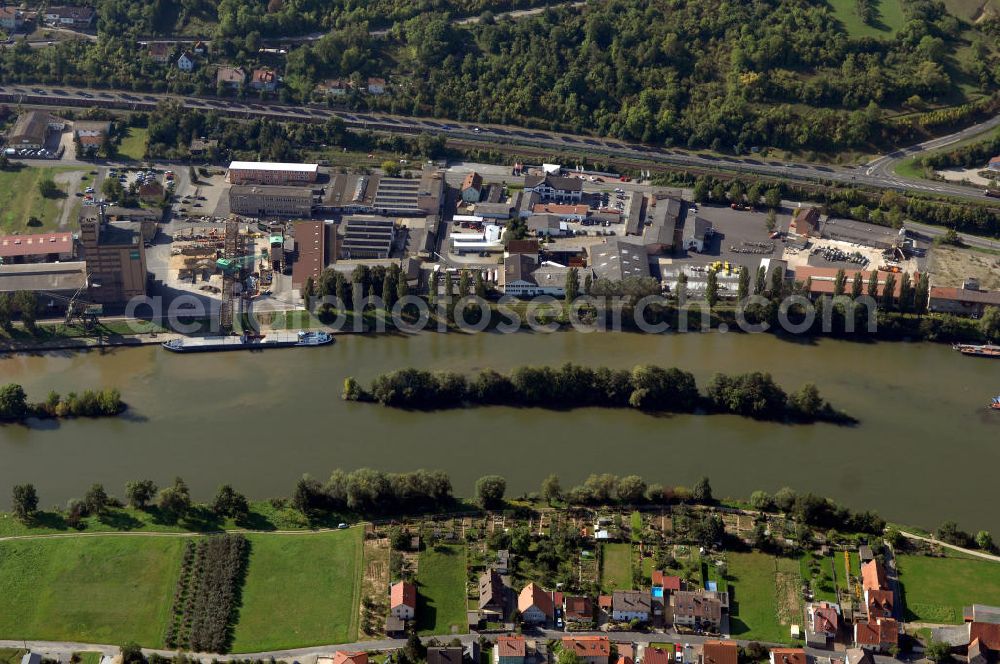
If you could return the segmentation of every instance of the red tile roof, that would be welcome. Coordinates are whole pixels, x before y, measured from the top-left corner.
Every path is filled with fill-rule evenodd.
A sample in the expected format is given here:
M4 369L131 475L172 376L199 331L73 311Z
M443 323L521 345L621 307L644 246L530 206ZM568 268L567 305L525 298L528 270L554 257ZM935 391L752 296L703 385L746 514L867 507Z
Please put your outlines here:
M838 270L834 268L807 266L795 267L795 280L804 282L810 278L810 293L817 294L830 294L834 293L835 280ZM845 276L847 281L846 290L849 294L855 274L860 272L864 285L864 293L867 294L867 284L872 272L846 269ZM890 272L878 271L878 295L882 294L886 279ZM897 273L895 277L894 294L898 297L901 287L901 274ZM916 282L919 277L919 273L914 273L911 277L911 284Z
M565 637L561 640L563 649L572 651L580 657L602 657L606 658L610 656L610 642L608 638L603 636L583 636L579 637Z
M7 236L0 236L0 258L8 258L26 256L35 256L59 253L72 253L74 245L71 232L60 232Z
M866 590L880 590L888 588L884 567L876 560L872 560L862 566L862 574L863 588Z
M738 647L736 641L705 641L703 647L703 664L738 664Z
M416 609L416 587L411 583L401 581L394 584L391 588L391 600L390 607L396 607L401 605Z
M1000 305L1000 291L992 291L974 290L962 288L932 286L930 289L930 298L933 300L946 300L958 302L974 303L990 305Z
M827 605L822 605L813 608L813 631L819 633L837 633L839 624L839 615L837 611L833 606Z
M551 617L554 615L553 603L550 594L543 589L537 584L533 583L529 583L520 593L518 601L518 610L522 613L534 606L543 612L546 616Z
M970 624L970 643L978 639L982 646L994 651L1000 651L1000 624L974 622Z
M347 651L337 651L334 655L333 660L333 664L368 664L368 656L366 652L360 651L355 652Z
M872 646L887 645L892 645L898 643L898 624L895 620L887 618L879 618L873 621L856 623L855 628L855 641L857 645L868 645Z
M770 651L773 660L775 664L807 664L807 657L804 649L798 648L774 648Z
M672 664L673 660L673 653L654 647L647 647L644 651L642 663L645 664Z
M497 651L499 657L525 657L526 653L526 639L522 636L499 636L497 639Z
M598 606L603 609L611 609L613 597L609 595L600 595L598 599Z
M549 203L540 203L533 206L533 213L538 214L576 215L585 216L588 214L590 208L586 205L553 204Z
M867 611L870 620L879 617L890 618L893 614L894 596L892 591L886 590L871 589L866 592L867 598Z
M583 596L571 596L566 598L565 603L565 615L566 619L583 620L593 620L593 606L590 598Z

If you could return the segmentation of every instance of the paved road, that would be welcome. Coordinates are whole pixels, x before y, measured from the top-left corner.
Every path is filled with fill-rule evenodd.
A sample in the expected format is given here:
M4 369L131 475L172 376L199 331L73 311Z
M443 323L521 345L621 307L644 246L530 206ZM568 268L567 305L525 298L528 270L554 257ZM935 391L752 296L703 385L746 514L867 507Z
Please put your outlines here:
M903 161L977 136L1000 126L1000 114L998 116L948 135L929 140L913 146L895 151L887 155L876 158L865 165L865 175L879 175L887 178L905 181L911 180L895 174L895 168Z
M957 184L908 179L886 173L883 162L863 168L765 160L748 157L741 158L660 148L608 138L591 137L497 125L473 125L465 122L393 115L384 113L358 112L313 105L302 106L282 103L109 90L91 90L59 86L0 85L0 101L24 106L61 107L85 107L96 106L128 110L152 110L160 102L171 99L188 108L215 112L237 118L265 117L284 121L323 122L336 117L352 128L402 134L431 133L462 141L562 150L571 150L676 166L765 175L791 180L866 185L882 189L948 195L1000 204L1000 200L985 199L980 189ZM1000 122L1000 117L959 132L964 138L990 130Z
M257 653L245 653L226 655L195 653L188 656L203 662L245 659L265 659L272 658L292 662L313 662L317 656L329 654L337 650L390 650L405 647L406 639L387 639L346 644L335 644ZM119 647L114 645L66 642L0 640L0 648L27 648L44 656L67 663L74 652L87 651L98 651L104 654L112 655L119 652ZM574 636L599 635L609 636L613 641L646 644L665 641L692 644L699 644L713 637L690 635L679 635L672 631L662 634L639 632L575 632ZM557 639L566 636L566 632L551 630L525 631L528 638ZM167 657L177 655L176 651L152 649L142 649L146 655L157 654ZM457 637L464 645L478 640L479 634L465 634ZM807 647L806 651L815 656L828 657L832 654L830 650L818 650ZM887 656L875 656L876 664L891 664L900 661ZM441 635L437 637L422 637L425 642L433 638L446 643L456 636ZM738 640L739 645L747 645L748 641Z

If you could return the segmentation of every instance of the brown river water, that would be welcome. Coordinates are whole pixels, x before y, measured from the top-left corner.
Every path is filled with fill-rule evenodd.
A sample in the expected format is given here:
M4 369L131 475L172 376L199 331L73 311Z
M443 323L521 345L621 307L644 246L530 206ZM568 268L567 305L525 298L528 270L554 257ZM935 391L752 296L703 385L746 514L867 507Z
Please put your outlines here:
M509 495L534 490L548 473L557 471L566 487L594 472L639 473L651 482L691 486L701 475L709 475L717 496L746 496L757 487L772 491L786 485L827 495L851 507L876 509L887 519L931 528L950 518L969 529L1000 530L996 477L1000 461L1000 413L986 410L990 398L1000 392L1000 361L962 357L945 345L782 340L770 335L708 334L664 335L566 332L474 335L425 333L410 337L342 337L327 348L175 355L156 346L113 351L0 357L0 383L21 382L32 400L42 400L49 390L68 391L117 386L131 407L126 417L0 427L0 506L6 506L12 484L33 481L46 508L82 495L92 482L102 482L118 496L129 479L151 478L163 484L180 474L200 500L209 498L219 484L230 483L257 499L290 494L296 478L306 471L323 480L333 468L375 467L391 471L442 468L450 473L457 493L468 496L477 477L494 472L508 477ZM643 362L692 370L703 386L713 373L769 370L788 391L813 381L833 404L861 421L856 427L763 423L731 416L654 416L631 411L486 408L417 413L341 401L343 378L352 375L366 382L380 372L408 366L462 371L569 362L627 368Z

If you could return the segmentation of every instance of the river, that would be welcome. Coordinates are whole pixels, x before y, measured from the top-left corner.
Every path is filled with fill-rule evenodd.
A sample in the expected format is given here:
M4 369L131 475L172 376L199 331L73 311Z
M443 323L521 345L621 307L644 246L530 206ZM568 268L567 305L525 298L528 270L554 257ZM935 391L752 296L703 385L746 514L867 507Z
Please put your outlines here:
M323 480L332 469L370 466L392 471L440 467L450 473L457 493L470 496L476 477L494 472L508 477L509 496L535 490L546 474L557 471L566 487L594 472L637 473L654 483L691 486L701 475L709 475L717 496L746 496L759 487L773 492L785 485L827 495L851 507L877 509L886 519L933 528L951 518L966 528L1000 530L1000 513L992 499L1000 466L1000 414L984 409L989 398L1000 392L1000 362L963 357L944 345L783 340L770 335L708 334L565 333L475 334L425 334L408 337L341 336L332 347L247 353L175 355L154 347L0 358L0 382L20 382L35 401L49 392L117 386L131 407L124 418L0 427L0 503L6 504L13 483L34 482L45 508L81 496L92 482L101 482L120 496L127 479L151 478L163 484L180 474L198 499L208 499L220 483L230 483L257 499L288 494L303 471ZM713 373L767 370L789 391L811 380L834 405L861 420L857 427L782 425L726 416L654 416L631 411L592 409L558 412L535 409L486 408L417 413L341 401L342 380L350 374L366 382L380 372L408 366L465 372L488 367L505 370L521 364L560 364L566 362L621 367L647 363L691 369L703 385Z

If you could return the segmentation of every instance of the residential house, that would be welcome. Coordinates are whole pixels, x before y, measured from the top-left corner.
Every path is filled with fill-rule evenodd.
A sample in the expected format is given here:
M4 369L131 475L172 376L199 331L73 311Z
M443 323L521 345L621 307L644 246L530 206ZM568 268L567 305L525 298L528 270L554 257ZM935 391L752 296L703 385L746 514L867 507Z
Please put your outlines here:
M867 544L863 544L858 547L859 560L861 564L865 564L871 561L875 558L873 550L871 546Z
M322 96L339 97L346 95L350 87L350 81L342 79L328 79L317 84L316 88L316 92Z
M558 298L565 294L565 282L568 269L564 266L550 262L537 263L536 256L520 253L508 255L504 259L504 268L500 275L502 280L499 284L500 289L504 294L514 297L531 297L539 295L550 295Z
M594 612L593 603L590 597L582 596L567 596L564 600L564 618L567 623L589 624L594 622Z
M719 593L712 592L699 589L695 591L682 591L674 592L671 597L671 605L673 612L673 624L705 631L717 631L722 621L723 602Z
M518 611L520 612L522 621L529 624L542 624L554 619L554 609L551 595L537 584L532 582L525 586L518 597Z
M807 613L808 619L806 627L806 635L807 641L810 645L822 647L837 637L840 627L840 609L839 605L823 601L825 602L811 603L807 606Z
M770 664L808 664L808 658L803 648L772 648L769 656Z
M701 664L738 664L739 655L738 650L738 646L735 641L715 640L704 641Z
M479 599L478 606L480 611L492 613L502 618L506 616L507 601L506 596L506 588L499 573L493 569L488 569L479 576Z
M978 279L966 279L961 288L954 288L934 286L930 288L928 307L931 312L946 313L963 316L981 317L985 308L991 306L1000 307L1000 291L990 291L980 289Z
M555 176L556 175L532 176L525 176L524 191L537 193L541 202L553 202L565 204L579 203L582 199L583 187L583 181L579 178Z
M792 234L806 238L820 236L820 214L818 208L810 207L799 208L791 221L789 231Z
M148 44L147 49L147 54L150 60L158 64L167 64L171 59L175 50L175 44L167 42L153 42Z
M526 641L524 636L518 635L508 636L505 635L497 637L496 644L493 650L493 658L494 664L524 664L526 657Z
M464 203L479 203L483 186L483 179L477 172L470 172L464 177L460 190L461 198Z
M247 76L245 71L242 67L224 66L220 66L217 71L216 76L216 80L217 86L226 88L237 89L245 83Z
M988 164L988 170L995 171L1000 171L1000 155L995 157L991 158Z
M864 648L881 653L887 653L898 644L899 626L895 620L890 618L876 618L868 622L855 622L854 639L855 645L860 648Z
M535 205L533 209L533 215L542 214L557 215L561 221L571 221L580 222L588 218L590 214L589 206L581 204L539 203Z
M463 664L464 656L464 650L462 646L448 646L444 647L428 647L426 659L427 664ZM473 663L478 664L478 662Z
M526 221L527 229L538 237L553 237L566 235L568 231L567 223L561 219L560 215L552 214L532 214Z
M845 664L876 664L870 652L861 648L848 648L845 653Z
M878 560L873 560L861 567L862 577L862 586L864 590L881 590L888 589L888 584L884 567Z
M644 647L641 664L674 664L675 658L675 653L667 650L651 646Z
M407 582L401 581L391 586L390 595L390 613L395 616L403 620L413 620L415 616L416 604L416 588L414 584Z
M892 591L876 589L865 589L864 593L868 619L871 620L875 618L892 618L894 615L894 595Z
M598 600L598 608L601 613L606 616L610 617L612 609L612 595L599 595Z
M18 8L10 6L0 7L0 28L9 33L19 29L24 26L24 13Z
M575 653L582 664L609 664L609 659L611 652L611 646L608 637L602 636L583 636L579 637L563 637L562 642L562 649Z
M711 238L714 232L712 223L706 219L696 215L689 214L684 225L682 236L682 249L686 251L693 251L699 253L705 251L708 242Z
M367 81L367 93L375 95L381 95L386 93L387 84L385 79L381 78L370 77Z
M274 92L278 87L280 80L276 73L272 70L268 68L260 68L253 70L250 80L250 86L253 90L267 92Z
M81 29L89 28L93 23L96 14L93 7L79 6L51 6L44 10L43 17L45 22L50 25L61 27L67 27Z
M612 617L614 621L627 622L635 621L644 622L649 622L652 610L651 605L651 595L647 592L627 590L628 591L615 591L612 595Z
M317 658L316 664L368 664L369 661L367 653L363 651L337 651L331 656L321 656Z
M176 63L178 70L185 72L192 72L195 67L195 55L190 51L184 51L178 58Z
M97 153L107 140L110 133L111 123L106 121L74 121L73 128L74 137L79 147L79 154L84 155L92 155Z
M651 575L651 586L661 588L665 594L682 590L683 584L681 577L667 575L661 570L654 570Z

